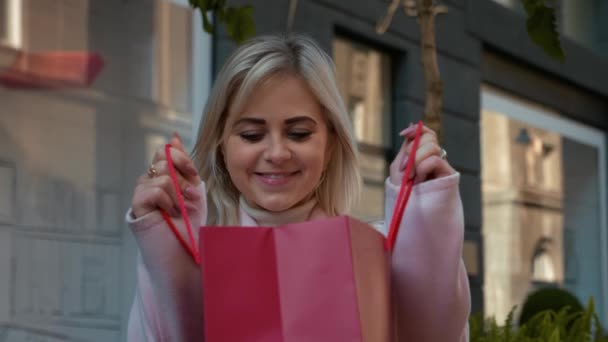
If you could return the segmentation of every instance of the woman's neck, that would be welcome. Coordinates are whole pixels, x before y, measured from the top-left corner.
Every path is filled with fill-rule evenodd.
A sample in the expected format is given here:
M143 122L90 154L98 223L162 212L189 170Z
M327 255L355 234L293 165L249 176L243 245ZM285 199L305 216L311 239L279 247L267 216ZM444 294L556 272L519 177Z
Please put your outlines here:
M317 203L316 199L314 196L310 199L286 210L279 212L273 212L260 208L249 205L242 195L239 199L240 205L247 214L256 221L259 226L276 226L291 223L302 222L309 219Z

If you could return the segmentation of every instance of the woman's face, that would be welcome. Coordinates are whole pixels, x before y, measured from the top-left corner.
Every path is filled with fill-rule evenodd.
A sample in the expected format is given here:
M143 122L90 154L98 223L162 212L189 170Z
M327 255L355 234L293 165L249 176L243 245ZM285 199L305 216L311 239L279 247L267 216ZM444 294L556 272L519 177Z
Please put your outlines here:
M253 91L244 107L226 133L227 138L222 145L225 163L233 183L250 206L276 212L286 210L309 198L317 186L329 158L330 133L319 102L303 80L293 75L277 75L264 82Z

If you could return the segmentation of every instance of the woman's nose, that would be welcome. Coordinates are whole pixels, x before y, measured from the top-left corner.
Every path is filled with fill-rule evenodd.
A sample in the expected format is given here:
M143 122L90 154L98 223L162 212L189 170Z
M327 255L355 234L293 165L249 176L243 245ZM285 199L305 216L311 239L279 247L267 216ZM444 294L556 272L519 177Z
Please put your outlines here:
M272 139L266 151L266 157L267 161L277 164L285 161L291 159L292 153L287 144L283 139L278 138L276 139Z

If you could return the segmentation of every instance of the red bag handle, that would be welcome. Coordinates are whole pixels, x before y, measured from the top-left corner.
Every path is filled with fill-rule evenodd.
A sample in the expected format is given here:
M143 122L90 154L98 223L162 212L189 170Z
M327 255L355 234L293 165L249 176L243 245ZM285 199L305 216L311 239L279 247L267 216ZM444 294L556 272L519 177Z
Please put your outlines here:
M416 154L418 147L420 138L422 134L423 123L420 120L417 125L415 137L411 152L408 160L401 184L399 195L394 208L389 230L388 235L385 241L385 249L390 252L393 250L396 239L403 215L413 187L414 179L410 179L411 170L414 166Z
M200 265L200 254L197 247L188 215L186 210L184 201L177 177L176 171L171 156L171 151L170 153L171 144L165 144L165 153L170 175L177 195L181 214L182 214L186 227L190 244L187 243L181 235L169 216L165 211L161 210L161 213L164 219L171 229L178 240L193 258L196 264Z

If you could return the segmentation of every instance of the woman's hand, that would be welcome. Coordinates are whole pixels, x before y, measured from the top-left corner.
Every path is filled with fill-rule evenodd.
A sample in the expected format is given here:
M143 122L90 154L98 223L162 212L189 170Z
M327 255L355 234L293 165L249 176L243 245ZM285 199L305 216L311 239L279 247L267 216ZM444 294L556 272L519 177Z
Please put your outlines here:
M173 216L180 216L179 203L173 182L170 176L168 165L166 158L164 146L158 149L148 171L139 178L135 188L131 206L133 215L137 218L157 210L161 209ZM197 188L200 184L201 180L193 163L186 152L181 140L176 133L170 142L171 146L171 157L176 170L177 178L182 192L186 200L199 200L201 196Z
M439 178L454 174L456 172L449 164L446 160L441 158L442 149L439 145L434 131L424 126L416 154L415 165L409 177L415 177L414 182L418 183L433 179ZM417 125L410 124L410 126L401 132L400 136L404 137L404 141L399 152L390 166L390 174L389 179L392 184L399 186L403 178L403 174L413 145Z

